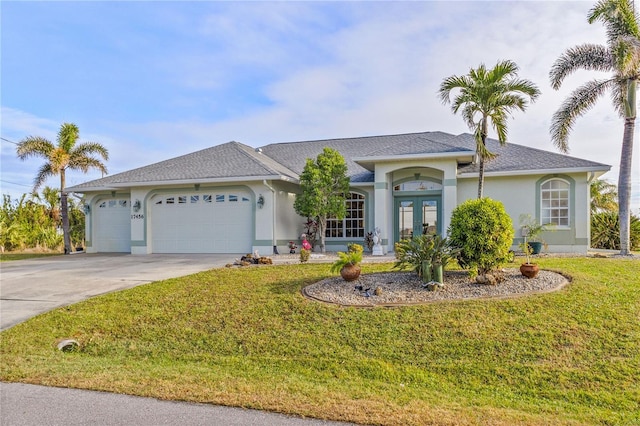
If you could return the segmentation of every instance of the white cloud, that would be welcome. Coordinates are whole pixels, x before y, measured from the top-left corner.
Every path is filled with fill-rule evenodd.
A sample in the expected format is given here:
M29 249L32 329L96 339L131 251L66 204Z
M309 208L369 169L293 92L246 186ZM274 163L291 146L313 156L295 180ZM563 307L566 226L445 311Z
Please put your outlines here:
M551 116L571 90L595 75L583 72L569 77L558 92L550 88L547 75L554 60L568 47L587 42L603 43L604 32L599 24L589 25L585 18L593 2L455 2L225 3L211 3L194 15L162 6L154 16L173 36L165 58L158 58L154 65L168 74L168 84L190 90L172 99L176 112L200 102L225 111L224 116L202 114L194 116L180 115L168 121L151 116L127 122L108 120L91 124L98 134L86 136L110 147L109 171L115 173L232 140L256 146L274 142L435 130L456 133L468 131L461 117L454 114L436 98L441 79L454 74L464 74L482 62L491 67L500 59L513 59L520 67L520 76L536 82L543 94L525 113L515 113L509 124L511 142L556 151L548 136ZM587 115L578 119L570 140L571 155L613 165L612 171L605 176L616 181L623 125L605 98ZM26 134L55 135L59 124L14 110L7 117L3 107L3 136L10 129L16 138ZM638 162L634 160L634 204L640 206ZM248 102L231 104L227 96L246 98Z

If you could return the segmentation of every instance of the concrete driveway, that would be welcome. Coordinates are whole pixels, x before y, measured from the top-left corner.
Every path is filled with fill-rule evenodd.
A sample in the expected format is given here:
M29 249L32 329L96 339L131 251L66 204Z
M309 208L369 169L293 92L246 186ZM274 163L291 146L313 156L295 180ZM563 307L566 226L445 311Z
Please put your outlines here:
M0 263L0 330L4 330L39 314L101 294L129 288L154 281L187 275L222 266L241 256L233 254L188 254L183 255L165 254L138 255L124 254L83 254L38 258Z

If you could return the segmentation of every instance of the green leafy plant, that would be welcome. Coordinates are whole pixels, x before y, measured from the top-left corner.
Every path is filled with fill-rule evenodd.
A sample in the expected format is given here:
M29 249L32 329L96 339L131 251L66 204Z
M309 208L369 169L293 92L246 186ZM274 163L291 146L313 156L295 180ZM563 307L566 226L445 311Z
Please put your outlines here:
M320 252L325 253L325 233L328 216L338 219L343 219L346 214L345 196L349 191L349 179L347 175L347 166L345 160L339 152L326 146L316 159L307 158L306 163L300 176L300 187L301 193L297 194L294 203L295 212L307 218L316 218L317 226L317 234L319 238Z
M591 215L591 248L601 249L620 250L620 245L619 233L620 227L619 220L617 212L602 212ZM630 221L630 244L631 250L640 250L640 218L631 214Z
M453 260L458 253L459 249L452 247L447 239L437 235L419 235L409 239L401 240L395 244L395 251L396 261L392 267L401 270L410 269L417 273L419 277L424 278L424 267L425 261L432 269L441 266L445 268L451 260Z
M554 230L554 224L541 224L529 214L521 214L519 218L520 224L523 229L523 235L525 235L529 242L541 242L546 249L547 243L543 240L541 236L543 232L550 231Z
M337 252L338 260L334 261L331 267L331 272L340 272L340 270L346 266L357 266L362 261L363 255L362 251L348 251L346 252Z
M363 246L359 244L355 243L348 243L347 246L348 252L358 252L362 254L364 250Z
M506 212L502 203L488 198L469 200L459 205L453 210L449 230L449 237L451 246L459 250L457 258L461 266L469 270L470 276L484 275L508 262L510 258L509 250L513 240L514 232L511 218Z
M312 251L302 248L300 251L300 256L299 254L300 262L303 263L304 263L308 261L310 257L310 252Z

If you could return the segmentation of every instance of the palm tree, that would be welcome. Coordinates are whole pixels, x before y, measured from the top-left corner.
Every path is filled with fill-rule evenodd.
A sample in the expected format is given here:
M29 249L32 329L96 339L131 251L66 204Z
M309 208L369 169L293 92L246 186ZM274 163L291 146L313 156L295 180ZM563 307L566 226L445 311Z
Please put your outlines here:
M529 100L533 102L539 96L540 92L536 85L529 80L517 78L518 66L508 59L497 63L493 69L487 70L483 63L476 69L471 69L467 75L447 77L442 83L439 90L440 99L445 105L450 103L454 115L462 108L461 113L463 118L469 127L474 133L476 144L476 152L479 158L479 173L478 198L482 198L483 192L485 162L496 156L486 148L486 139L488 135L488 124L489 120L497 133L499 142L503 145L507 142L507 119L513 110L525 110ZM451 102L450 95L453 89L459 89L458 93Z
M615 212L618 208L616 186L605 180L597 179L590 184L591 208L591 213L594 214L604 212Z
M590 11L588 15L589 24L600 20L606 28L607 36L607 45L584 44L567 49L554 63L550 72L551 86L557 90L568 75L580 69L610 72L610 78L589 81L573 91L554 114L550 131L554 144L563 152L568 152L568 136L577 118L589 110L604 93L610 92L614 107L624 120L624 128L618 184L618 205L620 224L620 255L630 255L630 210L632 153L637 105L636 101L637 83L640 77L640 25L630 0L600 0Z
M97 156L108 161L108 150L102 145L95 142L86 142L76 145L79 138L79 129L74 123L63 123L57 135L57 145L42 137L30 136L19 142L16 149L18 158L24 160L30 157L38 157L43 158L47 161L41 166L34 180L33 192L36 192L48 177L60 175L60 193L62 224L64 236L64 250L66 255L71 252L67 196L65 189L65 170L79 170L86 173L92 168L98 169L103 173L107 173L106 167Z

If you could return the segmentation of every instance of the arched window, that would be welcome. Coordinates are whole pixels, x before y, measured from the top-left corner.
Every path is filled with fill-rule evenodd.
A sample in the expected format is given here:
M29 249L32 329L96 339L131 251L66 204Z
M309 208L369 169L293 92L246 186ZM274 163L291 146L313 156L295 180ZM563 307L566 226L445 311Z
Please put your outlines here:
M570 183L562 179L555 178L546 181L541 185L540 190L541 201L540 206L540 218L542 224L553 224L557 226L566 227L570 226Z
M352 192L347 195L345 202L346 204L346 214L344 219L340 220L333 218L327 218L327 226L325 234L326 238L364 238L365 234L365 196Z

